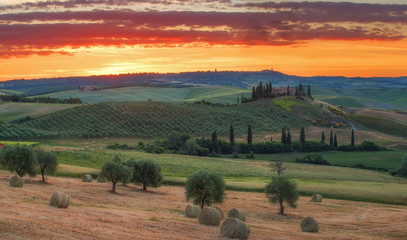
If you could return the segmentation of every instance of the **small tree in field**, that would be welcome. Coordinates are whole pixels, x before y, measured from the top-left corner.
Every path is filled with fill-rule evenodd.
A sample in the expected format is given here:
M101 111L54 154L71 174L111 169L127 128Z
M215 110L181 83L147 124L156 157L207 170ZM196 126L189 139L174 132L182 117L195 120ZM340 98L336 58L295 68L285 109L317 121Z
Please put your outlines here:
M37 157L39 167L42 177L42 182L46 183L45 182L45 173L52 174L54 174L56 170L58 165L57 158L55 154L51 152L47 152L41 149L35 151L36 159Z
M159 187L162 183L163 177L161 173L161 168L159 164L154 162L150 160L141 160L133 163L133 174L132 181L135 183L141 183L143 186L143 190L147 190L148 185L149 186L155 188Z
M276 176L278 177L273 177L271 182L266 186L265 193L267 197L271 203L276 203L278 202L280 206L280 210L279 214L284 215L284 209L286 208L283 203L285 202L289 207L296 208L296 203L299 197L299 195L297 191L297 187L296 183L292 182L288 178L281 176Z
M36 173L35 168L37 164L34 153L33 148L25 145L16 144L16 145L4 147L0 159L0 163L7 168L11 172L15 172L21 177L27 174L34 177Z
M286 169L286 167L284 165L284 159L280 158L282 159L277 159L271 162L270 165L272 171L276 171L279 177Z
M185 190L186 190L185 194L187 200L193 199L193 203L200 206L201 210L205 205L210 206L214 203L222 203L225 195L224 191L225 187L225 183L221 175L217 174L209 173L205 171L200 171L189 177L188 178L185 184Z
M248 144L252 144L252 134L251 125L248 125L248 133L247 142Z
M131 173L131 169L120 161L120 158L116 157L115 158L115 159L105 162L103 166L102 167L100 175L106 178L107 180L112 182L112 192L116 192L116 185L119 181L126 182L129 177L130 179Z
M300 136L300 141L303 146L305 143L305 134L304 127L301 127Z

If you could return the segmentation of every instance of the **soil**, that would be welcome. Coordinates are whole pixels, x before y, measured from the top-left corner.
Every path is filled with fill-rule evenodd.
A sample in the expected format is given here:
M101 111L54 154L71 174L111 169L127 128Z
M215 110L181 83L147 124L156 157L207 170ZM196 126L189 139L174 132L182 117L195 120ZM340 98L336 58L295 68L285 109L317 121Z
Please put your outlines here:
M117 185L117 193L110 192L111 184L92 182L87 184L76 178L47 177L48 184L41 183L39 176L34 178L22 188L11 188L8 182L12 174L5 171L0 171L0 239L112 239L225 239L220 236L220 227L200 225L196 219L190 219L183 216L185 207L189 204L185 199L183 187L164 186L146 191L141 190L141 187L131 184L127 186ZM247 216L246 222L251 228L250 239L407 239L407 206L399 206L326 199L321 203L310 202L311 197L300 197L297 209L286 209L287 216L278 215L278 205L269 203L264 194L228 191L224 203L219 205L226 213L233 208L241 209ZM59 209L48 206L49 199L54 191L60 191L69 195L71 200L70 205L67 209ZM309 216L315 218L321 227L319 233L302 233L300 227L301 220Z

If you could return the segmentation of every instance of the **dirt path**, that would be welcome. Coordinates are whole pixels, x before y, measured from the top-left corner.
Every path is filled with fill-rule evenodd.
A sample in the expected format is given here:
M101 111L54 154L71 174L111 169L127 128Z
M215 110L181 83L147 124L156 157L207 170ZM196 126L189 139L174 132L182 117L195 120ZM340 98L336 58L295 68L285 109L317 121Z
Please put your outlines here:
M13 175L4 171L0 171L0 239L100 239L225 239L220 236L220 228L207 226L199 225L196 219L188 219L183 217L183 212L187 204L183 188L166 186L146 192L141 191L140 187L132 185L127 186L118 186L118 194L114 194L109 191L112 186L108 183L82 183L79 179L48 177L49 184L41 184L38 176L29 184L25 184L23 188L9 188L8 179ZM320 203L309 202L310 197L302 197L299 201L297 209L287 209L288 216L277 215L278 209L277 205L271 205L262 193L228 192L224 203L219 206L226 212L235 207L239 208L247 213L247 222L251 229L250 239L406 239L407 206L397 206L325 199ZM54 191L61 191L70 195L71 203L68 209L57 209L48 206L49 198ZM302 218L312 215L320 224L320 232L316 234L305 233L301 232L299 225Z

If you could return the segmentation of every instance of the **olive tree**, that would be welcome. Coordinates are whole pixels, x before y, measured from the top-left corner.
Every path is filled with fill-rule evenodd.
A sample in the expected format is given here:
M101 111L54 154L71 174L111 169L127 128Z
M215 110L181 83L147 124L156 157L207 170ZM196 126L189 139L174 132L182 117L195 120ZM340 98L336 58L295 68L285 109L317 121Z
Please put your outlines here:
M297 187L296 183L291 181L287 178L283 176L276 176L278 177L273 177L271 182L266 186L265 193L267 197L271 203L280 203L280 210L279 214L284 215L284 211L285 207L283 204L284 202L287 203L289 207L296 208L296 203L299 197L299 195L297 191Z
M35 151L35 155L37 159L39 168L42 176L42 180L45 184L45 173L52 174L54 174L56 170L58 165L57 158L55 154L51 152L47 152L41 149L39 149Z
M115 159L105 162L101 170L100 176L104 177L109 181L111 181L113 185L112 188L112 192L116 192L116 186L117 182L122 181L126 181L126 179L130 178L131 174L131 169L127 166L123 164L118 157L115 157Z
M16 144L12 146L7 146L2 149L0 160L1 164L5 167L11 172L15 172L21 177L27 174L34 177L36 173L35 168L37 164L36 157L35 159L33 148L25 145Z
M154 162L150 160L142 160L138 161L130 160L127 164L132 168L133 174L131 181L135 183L141 183L143 187L143 190L147 190L148 185L150 187L156 188L160 186L163 180L163 177L161 173L161 168L159 164Z
M186 190L185 194L187 200L193 199L193 203L200 206L201 210L205 205L210 206L214 203L222 203L224 198L225 192L224 193L225 187L225 183L221 175L217 174L209 173L205 171L200 171L187 178L185 185L185 190Z

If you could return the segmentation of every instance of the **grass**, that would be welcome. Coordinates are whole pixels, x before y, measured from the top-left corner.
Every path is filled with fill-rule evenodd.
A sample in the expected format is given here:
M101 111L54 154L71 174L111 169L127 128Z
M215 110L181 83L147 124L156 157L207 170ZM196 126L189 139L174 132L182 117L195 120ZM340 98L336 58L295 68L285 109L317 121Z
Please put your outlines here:
M280 97L282 98L277 98L271 101L282 108L287 111L290 112L292 111L292 107L295 106L305 106L310 105L301 101L295 100L292 98L284 97Z
M74 107L79 105L73 104L59 104L37 103L4 103L0 105L0 121L7 122L16 120L24 118L28 116L34 118L45 115L50 113Z
M404 151L391 151L369 152L339 152L334 151L330 152L324 152L316 153L321 155L325 159L333 165L338 166L349 167L353 167L359 164L372 168L393 169L398 167L400 163L402 156L407 153ZM302 157L307 153L283 153L279 154L255 154L255 159L258 160L268 160L266 161L281 159L288 162L295 162L295 157ZM240 155L241 158L245 158L245 155ZM227 157L231 158L233 156L229 155Z
M210 158L168 154L157 155L134 151L102 150L92 151L72 151L58 152L58 159L61 164L56 174L63 176L79 177L86 173L93 173L98 172L104 162L118 155L124 160L132 158L137 159L149 159L158 162L161 166L166 184L182 186L188 176L200 170L204 170L222 174L227 184L227 189L231 190L263 192L264 187L270 180L270 176L276 175L269 169L269 161L261 160L232 159L224 158ZM284 175L296 181L299 187L299 191L304 195L310 195L314 193L321 193L325 197L363 201L399 204L406 204L404 197L407 193L407 180L393 177L386 173L360 169L331 166L323 166L304 164L286 163L287 170ZM388 166L397 164L397 157L404 153L401 152L377 152L376 166ZM353 157L362 157L352 153L348 154L332 152L328 154L339 163L351 164L347 159L353 155ZM365 160L359 160L362 162L373 157L374 153L364 153ZM387 161L388 157L392 161Z
M53 93L40 96L54 97L61 98L78 97L85 103L94 104L92 103L109 102L122 102L145 101L151 100L154 101L196 101L205 100L217 103L236 103L236 97L242 94L250 94L248 90L232 87L207 86L203 87L129 87L108 89L100 91L81 91L77 90Z
M352 114L351 117L353 121L354 121L360 126L367 129L396 136L407 138L407 122L395 119L365 115Z
M34 142L22 141L1 141L0 139L0 143L2 143L6 145L16 145L14 144L26 145L30 146L34 145L38 145L38 142Z

